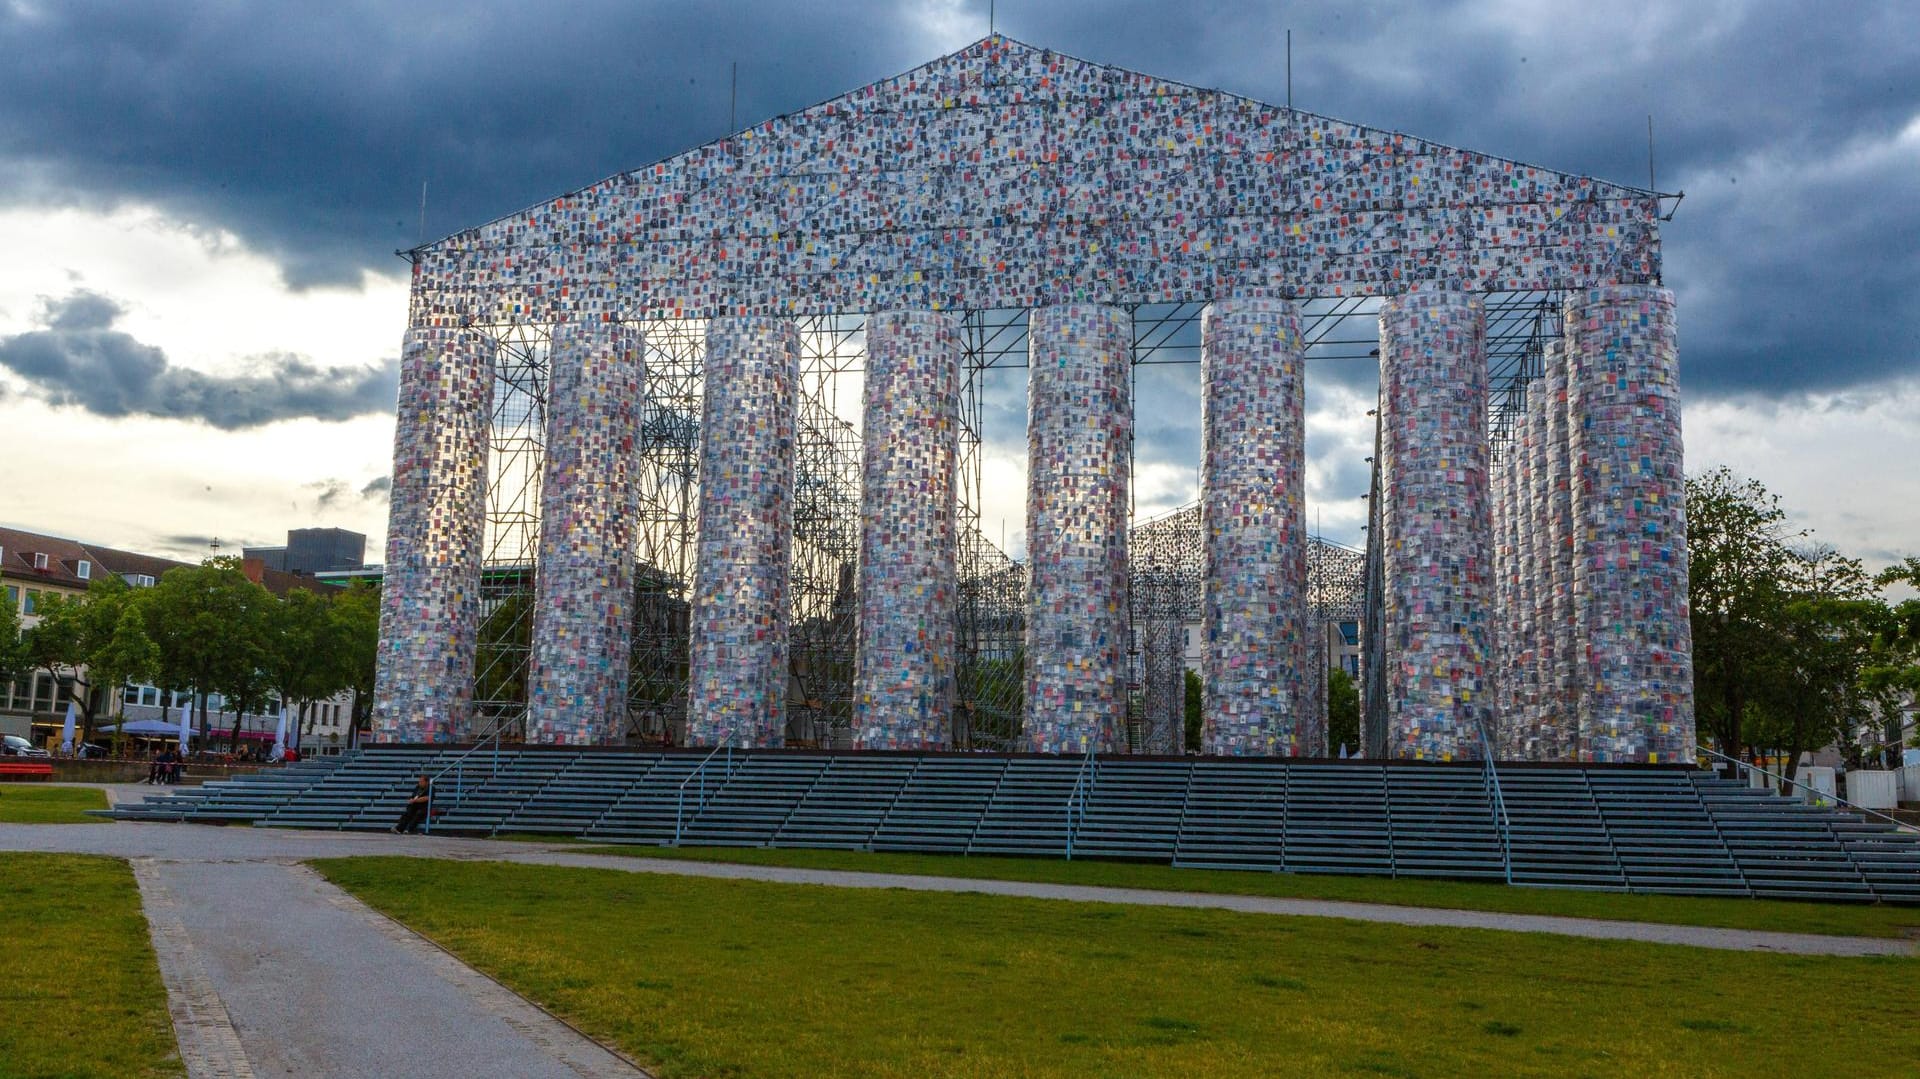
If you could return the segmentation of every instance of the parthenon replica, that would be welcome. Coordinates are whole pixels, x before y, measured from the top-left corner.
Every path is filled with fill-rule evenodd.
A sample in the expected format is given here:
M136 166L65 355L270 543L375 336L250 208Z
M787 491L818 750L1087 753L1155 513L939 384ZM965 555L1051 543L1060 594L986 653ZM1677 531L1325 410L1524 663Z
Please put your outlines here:
M1674 297L1660 282L1661 195L1096 64L993 35L930 64L417 248L402 364L375 708L377 738L400 742L471 741L509 724L526 742L592 746L665 730L687 745L769 747L804 739L856 748L1327 756L1325 622L1336 609L1364 635L1367 752L1393 758L1691 762L1694 734ZM1376 318L1380 390L1367 552L1347 562L1309 534L1303 406L1309 362L1334 347L1327 326ZM1131 525L1136 367L1157 349L1198 353L1202 450L1191 546ZM1024 367L1027 408L1026 560L1013 563L980 529L983 379ZM1193 626L1204 688L1201 745L1183 746L1177 714L1186 626Z

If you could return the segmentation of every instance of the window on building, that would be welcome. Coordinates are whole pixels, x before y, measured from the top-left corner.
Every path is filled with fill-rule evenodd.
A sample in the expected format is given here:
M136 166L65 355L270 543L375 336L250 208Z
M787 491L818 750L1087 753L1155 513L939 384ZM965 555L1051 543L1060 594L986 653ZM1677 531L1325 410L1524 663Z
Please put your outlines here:
M42 591L29 589L26 593L25 603L22 612L27 615L36 614L40 605L42 597Z
M17 611L20 606L20 590L17 586L5 586L6 603Z
M89 560L77 560L75 574L79 579L86 580L90 580L92 566Z
M34 569L39 570L47 570L49 562L48 555L43 552L35 552L32 556L32 564Z

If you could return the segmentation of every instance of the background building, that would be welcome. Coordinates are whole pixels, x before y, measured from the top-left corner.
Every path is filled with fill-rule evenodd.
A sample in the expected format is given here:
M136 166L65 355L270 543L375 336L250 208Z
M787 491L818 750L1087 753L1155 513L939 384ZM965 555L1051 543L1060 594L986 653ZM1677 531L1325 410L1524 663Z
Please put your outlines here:
M0 594L19 614L23 631L37 624L49 597L81 597L101 575L118 576L135 588L153 587L168 570L190 567L193 563L19 529L0 528ZM0 688L0 732L58 744L66 706L78 683L86 683L86 668L27 671ZM145 684L122 687L88 686L91 710L98 726L119 717L131 720L173 718L185 697ZM305 744L309 752L339 752L348 745L354 695L350 692L310 705ZM289 532L290 549L296 536L315 534L300 546L303 558L358 556L364 549L364 536L336 529L308 529ZM315 579L279 569L250 554L240 562L244 576L281 598L296 588L319 589ZM277 698L261 713L240 715L242 748L250 744L270 745L279 718ZM213 746L226 746L222 736L232 732L235 717L219 694L210 694L206 705Z
M259 560L267 568L308 576L323 572L352 570L363 567L366 539L365 535L337 528L303 528L288 530L286 543L281 546L245 547L243 553L245 558Z

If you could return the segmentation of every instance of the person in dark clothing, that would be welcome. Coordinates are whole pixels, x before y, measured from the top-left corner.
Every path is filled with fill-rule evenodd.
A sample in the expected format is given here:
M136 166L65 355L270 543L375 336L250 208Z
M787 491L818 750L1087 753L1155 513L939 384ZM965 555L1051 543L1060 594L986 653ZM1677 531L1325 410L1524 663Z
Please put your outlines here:
M427 818L429 807L431 785L428 777L424 775L419 777L399 820L391 830L396 834L417 833L421 825Z

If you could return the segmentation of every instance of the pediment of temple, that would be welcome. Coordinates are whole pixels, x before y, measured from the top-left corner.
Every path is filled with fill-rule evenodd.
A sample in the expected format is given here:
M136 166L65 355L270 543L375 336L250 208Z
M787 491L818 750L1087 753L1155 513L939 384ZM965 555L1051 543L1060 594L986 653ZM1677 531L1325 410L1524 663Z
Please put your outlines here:
M1073 301L1127 304L1201 301L1242 288L1277 288L1298 297L1394 294L1431 280L1477 291L1557 289L1659 278L1656 194L1093 63L995 36L913 70L440 240L416 251L415 322L444 324L866 311L893 308L1021 308Z

